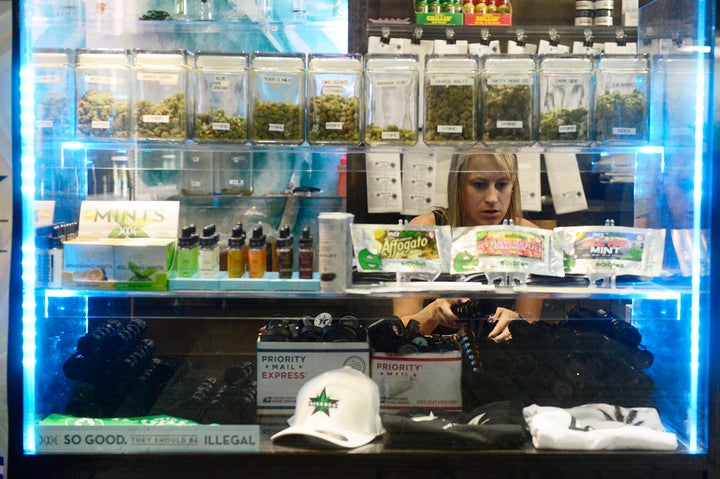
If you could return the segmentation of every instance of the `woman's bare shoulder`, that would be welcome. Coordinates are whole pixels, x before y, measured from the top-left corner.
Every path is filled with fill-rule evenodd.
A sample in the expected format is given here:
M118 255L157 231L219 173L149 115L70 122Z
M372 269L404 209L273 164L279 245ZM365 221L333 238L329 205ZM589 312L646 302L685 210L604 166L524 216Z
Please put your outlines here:
M410 225L421 226L432 226L436 225L435 218L431 212L426 214L420 215L413 218L409 223Z

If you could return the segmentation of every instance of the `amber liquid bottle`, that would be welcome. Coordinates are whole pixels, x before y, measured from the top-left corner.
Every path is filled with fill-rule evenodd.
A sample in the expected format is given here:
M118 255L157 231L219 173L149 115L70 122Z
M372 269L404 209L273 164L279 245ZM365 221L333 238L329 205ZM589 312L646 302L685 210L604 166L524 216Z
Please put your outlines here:
M263 278L265 274L267 266L267 256L266 237L263 233L262 225L253 229L252 236L249 241L248 263L249 277L252 278Z

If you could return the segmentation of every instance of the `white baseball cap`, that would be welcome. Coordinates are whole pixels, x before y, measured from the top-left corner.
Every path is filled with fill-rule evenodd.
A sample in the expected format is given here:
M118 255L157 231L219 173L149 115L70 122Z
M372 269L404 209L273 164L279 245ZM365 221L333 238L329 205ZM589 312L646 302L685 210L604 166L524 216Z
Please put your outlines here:
M301 438L327 446L337 446L347 448L355 448L369 443L384 431L379 411L380 396L377 384L366 375L348 366L323 373L307 381L300 390L296 398L295 414L288 420L289 427L275 434L270 438L274 441L280 438Z

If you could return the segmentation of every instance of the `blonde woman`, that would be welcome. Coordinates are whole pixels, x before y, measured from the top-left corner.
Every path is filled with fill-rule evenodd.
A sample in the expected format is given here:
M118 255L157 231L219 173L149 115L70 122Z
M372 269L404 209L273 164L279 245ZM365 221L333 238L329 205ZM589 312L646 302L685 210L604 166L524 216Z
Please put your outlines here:
M448 177L448 207L435 209L428 213L413 218L409 224L418 226L447 225L454 227L492 225L502 224L503 220L512 220L516 226L538 227L521 215L520 194L517 172L517 161L514 154L498 153L467 152L455 155L452 160ZM417 319L424 334L430 334L439 326L459 329L458 319L451 309L452 304L466 301L466 298L438 298L426 305L422 298L398 298L393 303L394 314L406 323L411 319ZM513 305L495 306L495 312L488 319L496 324L488 336L496 342L510 340L509 322L520 317L532 321L540 318L542 307L542 299L532 298L517 298Z

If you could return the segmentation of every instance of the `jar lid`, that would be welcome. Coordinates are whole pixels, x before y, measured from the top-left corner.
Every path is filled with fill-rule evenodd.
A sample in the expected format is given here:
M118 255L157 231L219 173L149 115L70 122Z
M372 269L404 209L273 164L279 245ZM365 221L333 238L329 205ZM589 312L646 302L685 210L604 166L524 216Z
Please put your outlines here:
M195 59L195 67L202 69L222 69L228 71L237 71L246 70L248 66L248 57L247 53L209 53L197 52Z
M459 54L444 55L436 54L432 54L427 56L426 57L426 69L430 70L437 69L441 71L446 70L477 70L477 58L471 55Z
M71 62L72 51L68 49L57 48L59 49L38 49L33 52L32 57L33 64L37 66L56 67L67 67Z
M125 49L77 49L77 59L76 61L78 65L85 64L95 64L107 66L124 66L129 65L129 50ZM123 63L122 65L118 63Z
M417 54L368 54L365 59L366 63L366 68L371 69L375 68L382 69L406 69L410 68L417 69L419 61Z
M520 54L516 55L494 54L483 56L482 61L483 70L493 72L530 72L536 70L536 56L531 54L526 55Z
M304 70L305 68L305 53L272 53L256 52L252 54L251 61L252 68L258 69L285 70L289 69Z
M539 58L540 69L548 71L577 72L591 72L593 68L593 56L589 54L541 54Z
M598 61L598 69L611 69L629 71L637 71L647 69L649 64L649 54L600 54Z
M362 58L360 54L339 55L311 54L308 61L308 66L310 70L319 69L330 71L362 70Z
M187 52L183 50L177 51L164 51L142 50L134 50L134 64L137 66L152 66L169 67L186 66Z

